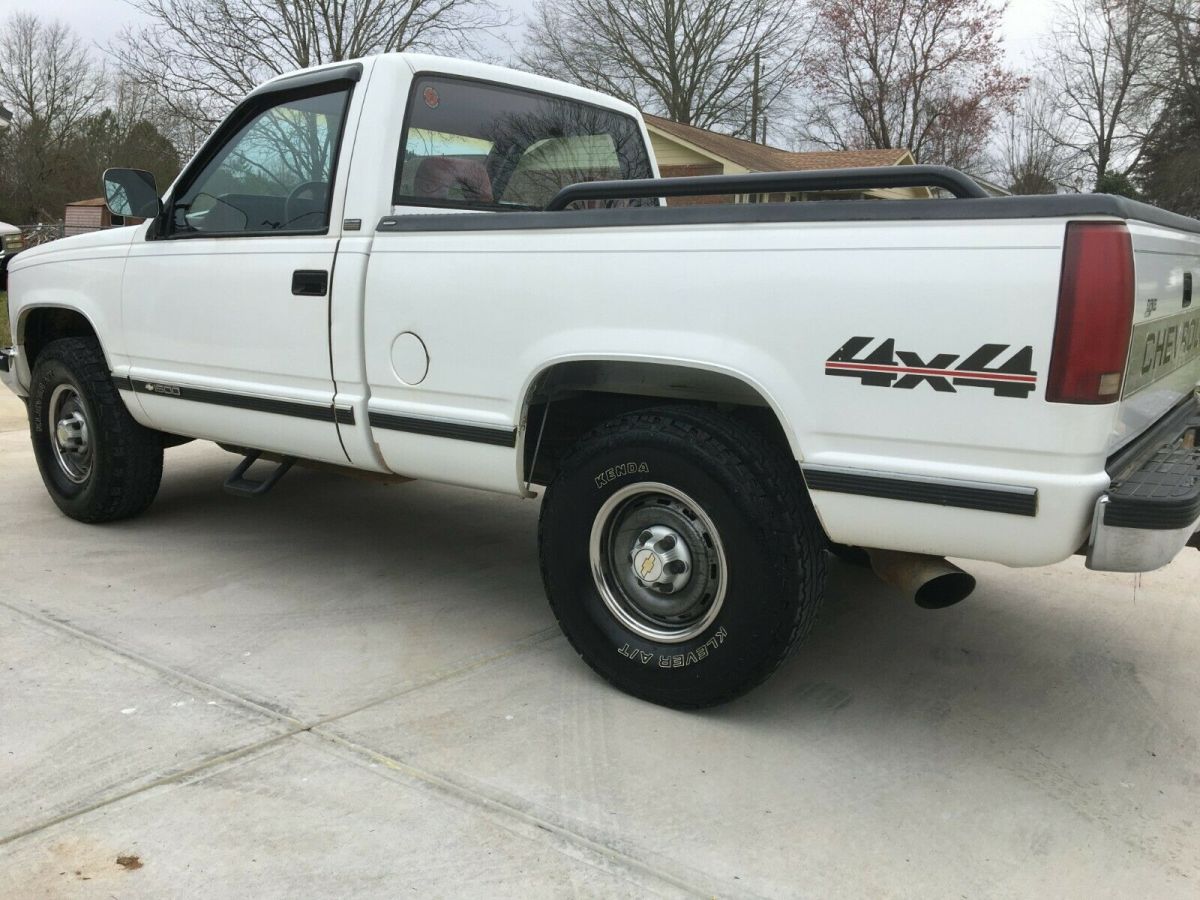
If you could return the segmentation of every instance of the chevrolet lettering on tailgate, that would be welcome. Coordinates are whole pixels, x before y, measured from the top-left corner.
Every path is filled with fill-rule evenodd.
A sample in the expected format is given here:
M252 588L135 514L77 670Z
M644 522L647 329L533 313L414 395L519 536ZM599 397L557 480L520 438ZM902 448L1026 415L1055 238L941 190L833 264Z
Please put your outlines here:
M1185 366L1200 357L1200 307L1177 315L1134 326L1130 364L1127 374L1125 396L1129 396Z

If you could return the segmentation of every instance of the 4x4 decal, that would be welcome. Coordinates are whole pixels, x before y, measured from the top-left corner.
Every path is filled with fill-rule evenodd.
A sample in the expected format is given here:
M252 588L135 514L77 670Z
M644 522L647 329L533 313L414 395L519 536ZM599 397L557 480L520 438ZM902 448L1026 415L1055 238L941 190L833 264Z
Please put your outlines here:
M937 392L956 392L956 386L991 389L997 397L1028 398L1037 386L1037 373L1032 370L1032 345L1016 350L1009 344L986 344L961 360L958 353L938 353L924 360L916 352L895 350L895 339L885 339L865 355L861 355L877 338L857 336L847 341L825 362L825 375L859 378L863 385L912 389L925 382ZM996 367L991 364L1002 357L1004 362Z

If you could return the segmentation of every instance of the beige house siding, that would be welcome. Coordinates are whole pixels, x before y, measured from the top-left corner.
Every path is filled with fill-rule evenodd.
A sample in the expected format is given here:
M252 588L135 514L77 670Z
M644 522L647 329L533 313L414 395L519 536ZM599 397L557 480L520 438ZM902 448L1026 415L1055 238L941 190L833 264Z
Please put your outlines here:
M650 130L651 145L655 156L660 166L679 166L702 165L710 164L714 161L713 157L704 155L651 129Z
M662 177L675 177L797 170L806 171L879 165L913 165L912 153L904 150L826 151L807 153L792 152L682 125L652 116L646 116L646 125ZM717 202L732 203L797 201L857 196L875 199L925 199L932 196L928 188L918 187L821 194L721 195L699 198L671 198L669 205L686 205Z
M677 136L669 134L648 122L647 127L651 137L652 148L660 166L688 166L718 164L722 166L722 174L745 174L752 170L729 159L707 151Z

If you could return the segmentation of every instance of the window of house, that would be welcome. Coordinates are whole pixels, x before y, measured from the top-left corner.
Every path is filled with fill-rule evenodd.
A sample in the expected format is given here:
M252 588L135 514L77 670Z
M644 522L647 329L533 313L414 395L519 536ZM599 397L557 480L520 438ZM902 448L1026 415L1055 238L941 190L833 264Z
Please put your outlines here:
M582 102L460 78L430 75L415 79L398 159L393 204L500 210L541 210L562 187L579 182L653 177L650 161L635 118ZM607 201L606 205L658 205L656 200Z
M325 231L328 227L333 173L349 91L343 90L286 101L262 111L247 121L218 151L173 204L172 224L175 234L229 234Z

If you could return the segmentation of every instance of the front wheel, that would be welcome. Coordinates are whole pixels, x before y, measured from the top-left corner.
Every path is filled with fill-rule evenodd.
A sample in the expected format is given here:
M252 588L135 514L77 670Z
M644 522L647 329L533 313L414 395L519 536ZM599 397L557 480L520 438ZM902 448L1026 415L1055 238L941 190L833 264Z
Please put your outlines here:
M56 505L69 517L91 524L131 517L143 511L154 499L161 480L163 456L163 436L134 422L111 379L100 345L90 338L66 338L50 342L37 357L34 367L29 402L30 429L34 452L45 486Z
M565 634L589 666L622 690L657 703L682 708L715 705L741 695L767 678L811 628L824 588L824 537L805 496L795 461L743 424L702 408L671 407L618 417L585 436L563 463L546 494L539 527L542 571L550 603Z

